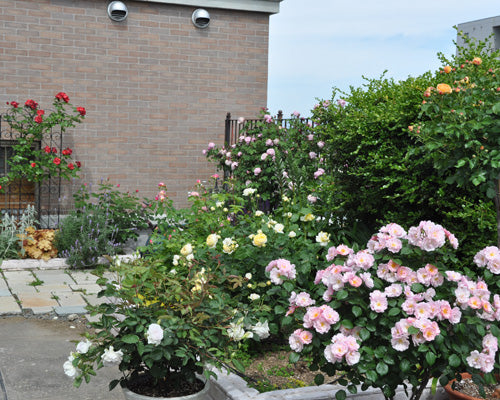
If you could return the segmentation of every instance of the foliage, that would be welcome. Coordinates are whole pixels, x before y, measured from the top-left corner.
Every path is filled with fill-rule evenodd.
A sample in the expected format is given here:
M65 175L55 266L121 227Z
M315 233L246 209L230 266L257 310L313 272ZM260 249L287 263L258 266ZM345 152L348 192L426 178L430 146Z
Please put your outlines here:
M103 208L84 208L72 212L64 218L56 234L55 241L55 245L62 257L66 258L66 263L72 268L76 269L92 267L97 265L99 261L99 257L105 255L114 255L117 251L117 244L115 240L117 229L112 225L112 221L107 210Z
M82 185L79 191L74 194L75 208L79 210L87 209L88 210L105 210L110 223L117 230L114 239L117 243L123 244L130 239L136 239L138 236L138 230L147 228L147 211L137 196L129 192L124 193L118 189L120 185L113 186L108 180L99 182L96 192L92 190L92 185L88 184Z
M275 119L264 109L261 116L263 119L254 123L241 121L243 125L236 143L229 148L219 148L210 143L204 152L209 160L213 162L231 178L231 183L236 193L242 193L245 188L255 189L260 196L259 207L265 211L269 211L281 205L281 199L285 197L290 198L293 202L314 208L316 213L324 215L325 208L319 213L318 208L323 207L323 193L332 189L330 180L324 173L325 158L330 153L324 148L325 144L315 133L312 122L300 117L299 113L294 113L285 126Z
M488 41L478 41L462 36L467 44L459 49L458 54L448 59L441 53L440 58L445 66L440 71L440 79L438 85L426 89L422 94L425 98L424 103L421 108L421 117L412 129L413 134L424 143L427 150L431 152L436 169L442 174L450 170L447 182L463 186L472 185L480 190L490 198L494 198L498 190L496 182L500 173L500 152L498 148L499 142L500 124L497 115L500 114L500 77L496 75L500 71L499 50L493 51L488 47Z
M51 137L52 132L57 126L62 135L67 128L73 127L84 119L86 111L83 107L73 107L69 102L68 96L61 92L56 95L53 102L54 110L47 114L39 107L38 103L31 99L27 100L23 107L14 101L9 102L10 108L7 113L2 116L8 123L13 131L17 133L16 140L12 146L13 156L8 160L9 173L1 179L2 185L6 185L13 180L20 178L33 182L39 182L55 176L69 179L76 176L81 163L71 159L72 149L68 148L62 149L46 146L41 149L40 144L47 137ZM67 110L71 107L72 111Z
M45 261L57 256L58 251L54 245L55 235L55 230L51 229L36 229L31 226L25 229L25 233L21 238L23 243L23 247L25 252L24 256L33 259L42 259Z
M500 334L496 321L500 321L500 285L498 281L500 254L498 248L489 247L477 254L474 260L477 266L460 273L453 268L457 261L454 252L458 245L456 238L444 228L429 221L424 221L407 232L398 224L390 224L382 228L369 242L366 249L356 251L343 245L329 247L326 257L328 267L317 272L314 289L308 290L293 278L284 277L275 284L291 286L290 307L285 318L293 317L296 329L289 339L291 348L297 352L295 360L302 354L314 359L313 366L332 376L339 371L344 373L346 379L338 381L355 394L359 383L362 388L379 387L386 398L393 398L397 385L412 385L412 399L418 399L429 379L439 379L443 385L450 381L458 372L469 371L482 383L494 380L492 370L499 365L498 341ZM289 262L283 259L274 261L280 268ZM337 399L344 397L346 392L338 392ZM272 277L273 269L267 268Z
M18 258L24 255L23 240L26 230L36 224L35 216L36 212L33 206L29 205L25 208L19 217L12 216L7 213L3 214L0 224L0 260L12 258Z
M217 263L200 260L189 262L183 262L174 269L170 265L154 260L139 260L132 264L115 264L116 278L109 281L102 277L97 281L106 288L98 295L116 299L116 301L89 308L93 315L99 315L97 322L91 324L96 333L86 333L86 341L80 343L65 365L66 373L75 378L75 386L79 386L84 379L88 381L95 371L106 364L115 363L124 374L122 378L110 382L110 390L120 382L122 386L143 376L153 377L155 386L166 383L174 387L185 382L195 382L196 374L215 375L206 368L207 364L221 366L221 359L227 358L240 341L253 335L238 335L239 327L252 325L251 308L241 304L237 310L227 306L230 302L229 294L224 291L216 271Z

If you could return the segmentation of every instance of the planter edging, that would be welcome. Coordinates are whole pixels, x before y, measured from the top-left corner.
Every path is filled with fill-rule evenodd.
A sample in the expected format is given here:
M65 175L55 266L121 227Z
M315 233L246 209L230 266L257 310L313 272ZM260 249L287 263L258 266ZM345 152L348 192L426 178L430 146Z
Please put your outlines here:
M335 394L338 390L345 389L343 386L326 384L319 386L312 386L300 388L279 390L270 392L260 393L255 389L247 387L246 382L239 376L226 372L214 371L217 375L217 379L212 379L210 394L213 399L222 400L329 400L335 400ZM380 400L382 395L381 390L372 388L362 392L358 386L359 393L355 394L347 393L347 399L376 400ZM443 400L447 399L447 394L441 386L438 386L435 394L431 394L431 384L429 383L420 399L425 400ZM403 400L407 399L403 386L399 386L397 390L394 400Z

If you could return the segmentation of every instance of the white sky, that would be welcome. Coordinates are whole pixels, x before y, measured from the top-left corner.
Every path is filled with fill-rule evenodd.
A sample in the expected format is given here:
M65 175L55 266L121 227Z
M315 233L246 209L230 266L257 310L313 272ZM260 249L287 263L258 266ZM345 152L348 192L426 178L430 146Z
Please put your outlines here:
M333 86L348 91L349 86L360 87L363 83L362 76L377 78L387 69L386 76L400 80L439 68L438 51L450 56L455 53L456 32L453 26L466 22L500 15L500 0L359 0L355 1L323 0L283 0L280 4L280 13L271 16L270 21L268 104L271 114L275 114L281 109L287 118L295 110L308 117L318 99L331 99Z

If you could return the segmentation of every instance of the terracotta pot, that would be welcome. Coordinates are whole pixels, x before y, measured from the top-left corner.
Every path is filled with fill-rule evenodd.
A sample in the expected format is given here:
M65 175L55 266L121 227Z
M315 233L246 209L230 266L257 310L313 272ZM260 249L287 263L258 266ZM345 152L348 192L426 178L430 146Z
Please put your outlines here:
M448 395L450 400L484 400L484 399L467 395L461 392L453 390L451 385L455 382L455 378L454 380L450 381L444 388ZM461 373L462 379L470 379L471 377L472 376L468 373ZM500 376L497 376L497 380L499 380L500 382Z
M199 392L190 395L174 397L152 397L138 394L133 392L126 388L122 388L123 393L126 400L206 400L210 398L208 394L210 387L210 381L205 379L205 387Z

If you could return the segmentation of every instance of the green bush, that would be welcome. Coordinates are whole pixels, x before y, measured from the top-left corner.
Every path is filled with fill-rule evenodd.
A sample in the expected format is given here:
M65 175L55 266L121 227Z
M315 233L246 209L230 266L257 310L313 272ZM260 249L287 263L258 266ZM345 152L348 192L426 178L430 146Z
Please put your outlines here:
M2 217L0 224L0 260L9 259L16 259L24 254L23 241L26 235L26 229L29 227L33 227L37 222L35 218L36 211L33 206L29 205L22 213L19 219L6 213Z

